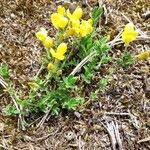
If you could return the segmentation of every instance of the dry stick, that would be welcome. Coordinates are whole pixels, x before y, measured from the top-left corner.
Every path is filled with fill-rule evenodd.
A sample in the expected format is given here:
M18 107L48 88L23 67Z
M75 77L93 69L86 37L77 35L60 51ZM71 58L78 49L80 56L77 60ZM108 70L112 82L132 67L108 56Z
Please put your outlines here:
M130 113L122 113L110 112L106 112L105 115L120 115L129 116L132 122L133 126L137 129L139 128L139 123L136 118L135 116Z
M51 110L49 109L48 111L44 116L39 123L38 122L37 128L41 127L44 123Z
M146 19L150 18L150 11L145 12L147 13L142 14L142 16Z
M122 150L122 144L119 131L118 128L119 130L118 124L115 120L114 130L117 141L119 148L119 150Z
M114 123L113 121L109 123L107 122L106 121L107 126L106 126L101 122L104 127L107 131L109 135L111 141L112 149L115 150L116 150L116 147L118 143L119 149L120 150L122 150L122 144L119 132L118 127L118 126L117 122Z
M121 115L125 116L123 115L127 116L131 116L131 114L129 113L122 113L110 112L106 112L103 114L108 115Z
M7 147L0 144L0 148L4 148L6 150L12 150L12 149Z
M92 52L79 63L70 74L71 75L75 75L87 62L91 59L96 56L96 52L94 52L96 51Z
M45 136L41 137L37 139L34 140L37 142L42 141L47 139L48 138L50 137L48 136L53 136L60 130L58 129L55 131L50 133Z
M122 33L123 30L121 30L118 34L112 41L111 41L107 43L111 46L113 46L114 42L115 44L116 42L121 40L120 37Z
M85 0L86 5L91 9L92 8L88 2L88 0Z
M7 82L6 84L0 77L0 83L6 90L7 86Z
M109 126L111 125L107 123L107 127L106 125L103 125L105 124L101 122L101 123L103 126L107 131L109 135L112 147L113 150L116 150L116 142L114 133L111 126Z
M150 137L149 137L142 139L136 142L139 143L146 142L150 141Z

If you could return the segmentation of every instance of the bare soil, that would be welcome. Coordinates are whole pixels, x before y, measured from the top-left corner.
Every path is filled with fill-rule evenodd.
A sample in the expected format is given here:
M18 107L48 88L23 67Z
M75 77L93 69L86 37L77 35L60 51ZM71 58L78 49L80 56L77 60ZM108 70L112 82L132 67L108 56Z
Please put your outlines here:
M40 129L36 129L34 125L26 131L20 131L17 127L17 119L8 117L3 115L2 110L11 100L8 94L4 92L0 85L0 150L72 150L76 149L83 150L116 150L146 150L150 149L150 59L146 61L138 61L136 62L126 70L118 69L112 76L105 92L101 93L95 101L91 101L87 95L84 95L89 102L80 108L75 112L67 112L56 117L50 118ZM116 35L120 32L126 23L128 23L128 19L132 21L141 32L150 37L150 18L143 16L150 8L150 0L98 0L76 1L73 3L45 0L4 0L0 2L0 63L8 63L10 70L11 78L20 96L25 97L28 90L27 82L32 79L32 78L39 68L39 64L43 49L42 47L36 39L35 33L42 25L48 30L50 35L54 36L54 30L50 23L49 16L60 3L72 9L79 4L88 12L92 7L100 5L104 7L104 13L100 22L98 23L102 33L110 36L110 40L114 39ZM150 40L142 40L132 43L128 50L135 54L140 52L144 49L150 50ZM113 58L118 58L124 50L123 44L120 44L113 47L110 53ZM97 74L98 77L106 72L106 71L112 64L102 66ZM85 94L89 92L88 86L85 89ZM95 81L97 77L93 77L93 81ZM97 82L93 82L93 88ZM115 137L119 134L119 138Z

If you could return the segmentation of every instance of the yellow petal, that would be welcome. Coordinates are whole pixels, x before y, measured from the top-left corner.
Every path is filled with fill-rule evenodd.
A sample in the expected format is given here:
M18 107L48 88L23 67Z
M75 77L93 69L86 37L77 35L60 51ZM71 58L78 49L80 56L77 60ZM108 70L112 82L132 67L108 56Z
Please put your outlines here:
M88 19L88 23L91 24L92 27L93 21L92 19Z
M40 87L39 86L37 83L33 82L28 82L27 84L29 85L31 89L36 90Z
M88 21L82 20L82 22L80 26L80 33L81 37L87 36L86 35L91 33L93 30L93 28L90 21Z
M65 58L63 54L57 53L56 54L55 58L59 60L63 60Z
M53 25L55 28L59 28L59 23L60 17L63 17L61 15L57 13L53 13L51 16L51 21Z
M50 37L48 37L44 40L43 45L47 48L51 48L53 43L53 39Z
M127 25L126 23L124 30L127 31L125 30L129 31L132 30L133 32L134 28L134 24L132 23L128 23Z
M73 13L73 17L76 19L80 19L82 16L83 12L81 8L79 7L77 7Z
M67 13L67 17L72 21L75 20L79 20L82 16L83 12L81 8L79 7L77 7L73 13L72 15L69 10L69 8L66 13Z
M122 33L122 39L126 46L128 46L130 42L134 41L137 37L138 36L138 32L136 30L135 32L134 25L132 23L128 23L125 27L123 32Z
M68 22L68 19L67 18L62 16L62 15L58 13L55 13L51 15L51 21L54 26L54 27L58 29L59 28L63 28L61 29L65 28Z
M61 17L59 23L59 28L60 28L64 29L66 26L68 22L68 19L65 17Z
M48 32L47 32L45 28L41 27L43 28L39 28L41 29L36 33L36 36L39 40L44 41L46 39L47 35Z
M148 59L149 55L150 57L150 51L147 50L147 51L142 52L139 54L135 56L137 58L141 60L145 60Z
M50 52L53 58L54 57L56 56L56 51L55 53L54 48L53 50L51 47Z
M72 14L71 14L69 9L67 9L66 14L69 19L73 18L72 17Z
M51 63L49 63L47 67L47 68L49 71L54 69L56 67Z
M66 43L62 43L58 46L57 50L57 54L58 53L63 55L67 50L67 44Z
M64 37L67 37L75 35L75 33L74 29L69 27L64 34Z
M65 8L62 6L58 6L57 11L57 12L63 16L65 15Z
M77 18L77 20L72 20L72 27L75 28L79 28L80 26L80 22Z

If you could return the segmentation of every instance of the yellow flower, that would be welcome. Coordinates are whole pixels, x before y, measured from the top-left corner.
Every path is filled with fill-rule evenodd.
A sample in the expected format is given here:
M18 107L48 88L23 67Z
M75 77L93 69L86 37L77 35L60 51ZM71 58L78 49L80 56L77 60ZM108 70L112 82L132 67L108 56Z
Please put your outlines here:
M78 6L72 14L70 12L68 8L67 13L68 18L72 21L75 20L79 20L82 16L83 12L81 8Z
M65 33L64 32L64 36L69 36L78 35L80 31L80 21L78 20L73 20L72 23L70 23Z
M41 27L43 28L39 28L41 29L36 33L36 37L41 41L44 41L46 39L47 35L48 32L47 32L45 28Z
M76 33L74 29L70 27L68 27L68 28L64 34L64 38L67 37L75 35Z
M28 82L27 84L29 85L31 89L36 90L40 87L39 86L37 83L33 82Z
M67 17L71 20L69 22L69 26L65 34L63 35L66 36L71 36L79 34L80 28L80 20L79 20L82 16L83 12L81 8L79 7L78 6L72 14L71 14L68 8L67 13Z
M57 11L57 13L63 15L61 16L65 16L66 12L65 13L65 8L61 6L58 6Z
M80 33L81 37L87 36L86 35L91 33L93 30L92 24L92 20L90 18L88 21L82 20L82 22L80 26Z
M49 37L45 37L47 38L43 41L43 45L47 48L51 48L53 43L53 39L52 38L48 36Z
M55 68L54 64L50 63L49 63L47 67L48 70L50 71L55 69Z
M51 48L50 51L51 55L55 58L59 60L63 60L64 58L64 54L66 53L67 49L67 44L65 43L61 43L58 47L55 53L54 49Z
M126 46L128 46L130 42L134 41L137 37L138 36L138 32L136 31L135 31L133 23L128 23L125 27L123 32L122 33L122 39Z
M54 26L54 27L58 29L59 28L64 29L66 26L68 22L68 20L65 16L64 18L65 12L65 8L61 6L58 6L57 13L53 13L50 18L51 18L51 21Z
M141 60L145 60L148 59L149 55L150 57L150 51L146 50L148 51L141 52L140 54L136 55L135 54L135 58L137 58Z

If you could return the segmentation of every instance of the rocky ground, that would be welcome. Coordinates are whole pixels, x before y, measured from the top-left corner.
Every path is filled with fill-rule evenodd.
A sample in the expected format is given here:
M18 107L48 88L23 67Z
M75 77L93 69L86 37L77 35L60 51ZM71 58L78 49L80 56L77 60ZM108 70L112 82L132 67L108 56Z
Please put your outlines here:
M150 60L146 61L138 61L136 62L126 70L121 69L117 69L110 79L107 89L103 93L99 94L97 99L94 101L90 101L85 106L80 108L75 112L64 114L62 114L55 118L51 118L39 129L35 129L34 125L26 131L19 131L17 127L17 122L16 118L10 118L3 115L1 110L11 101L8 94L3 92L0 86L0 149L9 150L71 150L75 149L84 150L116 150L146 150L150 149ZM138 40L131 44L128 50L135 54L145 49L150 49L150 18L144 14L150 9L150 4L149 0L97 0L77 1L78 4L66 2L45 0L2 0L0 4L0 63L7 63L10 68L11 78L20 96L24 97L28 91L27 82L32 78L39 68L39 63L42 52L42 47L36 39L35 37L35 33L41 26L45 26L49 31L49 33L52 37L54 32L49 20L49 16L52 11L54 11L57 5L62 4L73 9L73 7L79 4L88 12L93 6L102 6L104 9L104 13L99 24L102 33L110 36L110 40L113 40L122 29L127 22L132 21L140 32L142 36L147 38ZM112 47L111 52L112 57L118 58L124 50L122 44L118 44ZM99 69L98 75L101 75L111 64L109 64ZM88 87L84 90L88 91Z

